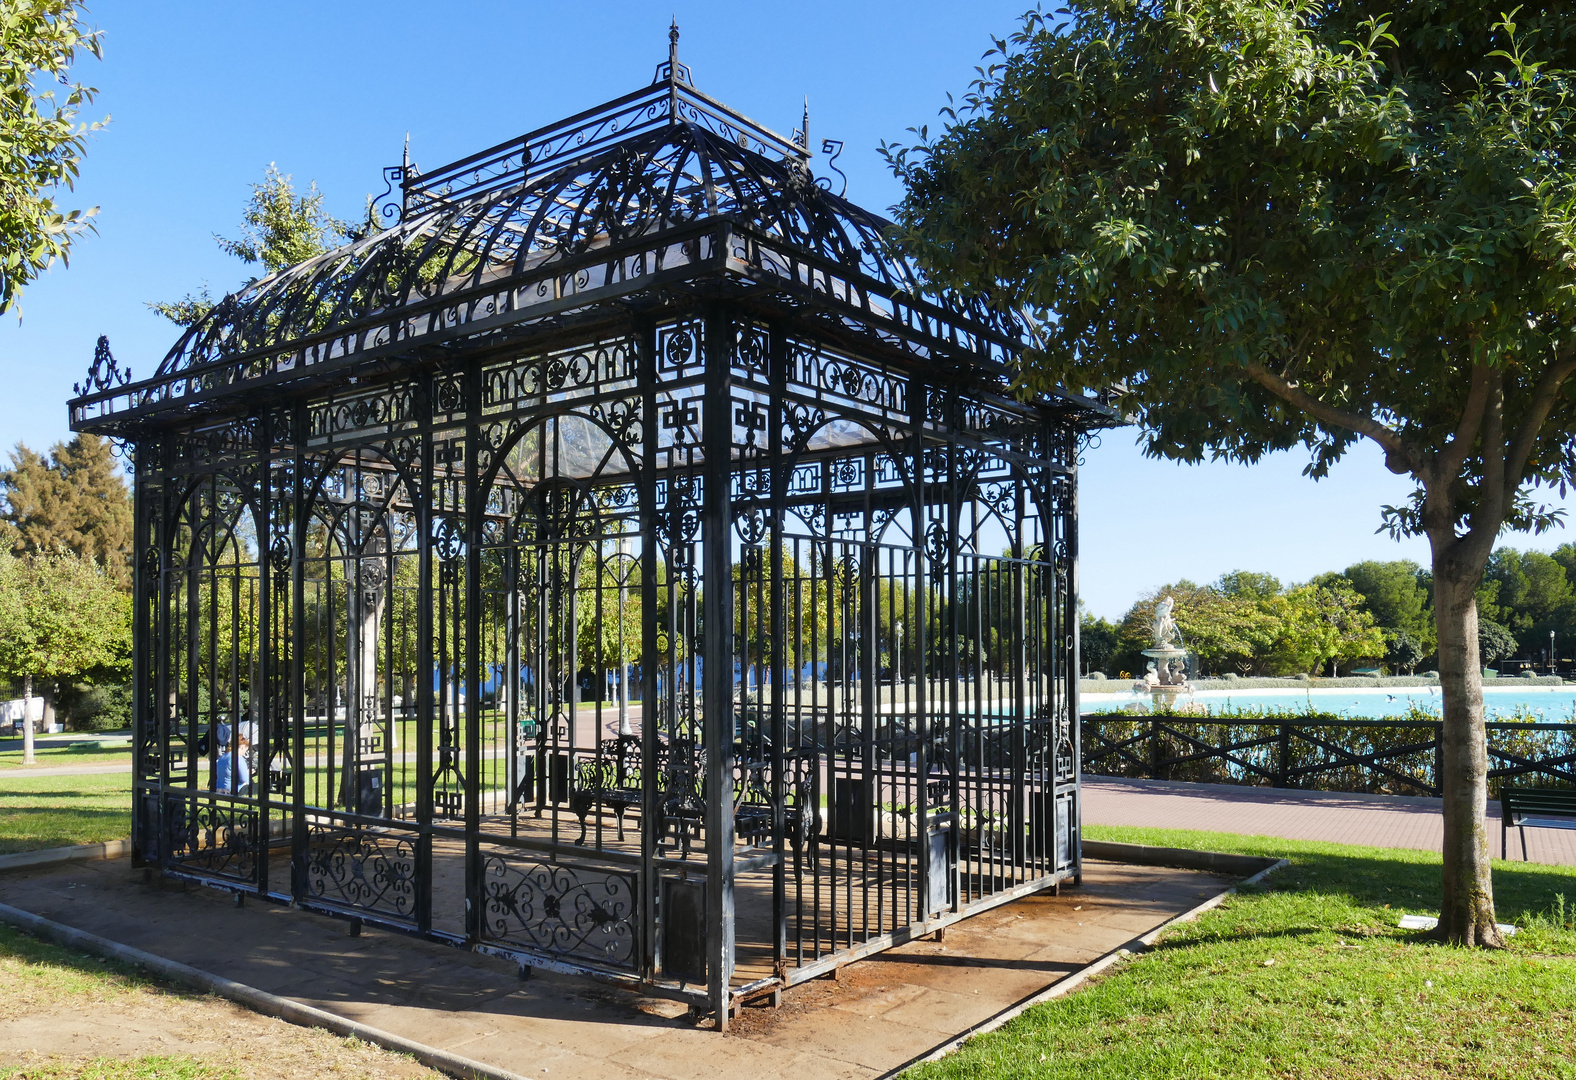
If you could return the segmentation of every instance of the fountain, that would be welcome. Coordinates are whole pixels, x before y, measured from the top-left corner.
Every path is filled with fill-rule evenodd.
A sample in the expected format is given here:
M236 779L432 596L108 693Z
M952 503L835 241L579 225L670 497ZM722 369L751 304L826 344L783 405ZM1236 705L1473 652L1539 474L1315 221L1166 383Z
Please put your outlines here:
M1172 615L1174 599L1166 595L1157 603L1153 620L1154 645L1141 654L1151 659L1142 681L1134 682L1134 693L1150 693L1155 709L1173 707L1178 696L1191 693L1186 674L1186 649L1183 644L1180 632Z

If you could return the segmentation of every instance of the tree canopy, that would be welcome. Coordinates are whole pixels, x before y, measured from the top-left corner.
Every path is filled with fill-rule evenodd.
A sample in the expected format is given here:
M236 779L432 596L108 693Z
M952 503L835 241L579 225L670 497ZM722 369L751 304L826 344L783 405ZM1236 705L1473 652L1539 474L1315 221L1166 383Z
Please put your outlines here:
M56 443L47 458L19 444L11 455L11 467L0 471L0 521L5 523L6 547L18 554L67 552L96 561L120 587L129 587L133 539L131 496L124 478L115 470L110 443L93 434L80 434L65 443Z
M103 667L124 668L130 664L130 600L95 561L71 554L32 554L20 557L0 551L0 673L13 678L62 679Z
M79 50L101 57L100 33L82 25L80 5L73 0L0 0L0 314L12 308L27 285L58 259L67 260L73 241L90 226L95 209L64 209L56 202L60 189L74 187L88 135L103 125L78 123L79 110L91 102L97 90L70 80L70 72Z
M1361 660L1376 660L1384 655L1385 639L1373 616L1363 608L1362 597L1342 581L1285 588L1272 575L1235 570L1207 587L1184 580L1147 593L1126 613L1119 630L1119 646L1113 659L1131 673L1141 673L1145 662L1140 652L1151 645L1154 606L1162 596L1171 596L1175 603L1173 614L1185 644L1208 670L1270 675L1317 673L1326 665L1347 666Z
M939 135L885 151L907 190L894 235L933 281L1029 313L1036 338L1017 374L1026 392L1061 386L1113 391L1142 428L1149 453L1191 462L1218 457L1249 462L1300 445L1312 452L1306 472L1319 479L1361 438L1381 447L1387 467L1416 481L1414 497L1381 517L1393 532L1429 538L1443 705L1444 883L1439 934L1452 942L1497 944L1485 816L1487 761L1477 634L1477 590L1494 543L1504 529L1545 529L1558 518L1532 498L1538 487L1576 483L1576 99L1572 94L1576 15L1566 4L1504 17L1460 0L1424 0L1400 6L1308 0L1072 0L1054 15L1036 10L996 50Z
M250 278L248 283L326 252L337 241L357 236L354 227L328 214L323 208L324 197L312 183L306 192L297 194L292 175L281 173L275 163L268 164L262 181L253 185L242 219L241 234L237 240L215 235L214 239L221 249L250 266L260 266L264 273ZM190 326L205 316L215 303L205 286L177 301L149 302L148 307L181 326Z

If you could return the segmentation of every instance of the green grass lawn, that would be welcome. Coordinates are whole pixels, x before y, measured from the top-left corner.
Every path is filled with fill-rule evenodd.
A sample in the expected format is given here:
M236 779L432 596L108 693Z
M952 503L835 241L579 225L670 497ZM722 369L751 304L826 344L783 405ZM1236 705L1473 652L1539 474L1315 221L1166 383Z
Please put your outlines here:
M131 744L129 740L84 740L69 746L34 749L37 766L58 766L123 764L129 767L131 759ZM0 744L0 772L10 769L24 769L22 741L9 739Z
M1293 864L1194 922L1175 929L1153 949L1067 997L1036 1007L997 1031L973 1040L955 1055L909 1074L919 1080L1028 1077L1128 1080L1193 1077L1352 1078L1576 1077L1571 1035L1576 1017L1576 869L1497 861L1494 872L1498 917L1520 928L1506 951L1490 952L1437 946L1395 926L1401 913L1434 914L1440 859L1430 853L1158 829L1087 827L1088 838L1287 857Z
M120 839L130 836L131 773L30 777L22 773L10 772L0 775L0 854Z

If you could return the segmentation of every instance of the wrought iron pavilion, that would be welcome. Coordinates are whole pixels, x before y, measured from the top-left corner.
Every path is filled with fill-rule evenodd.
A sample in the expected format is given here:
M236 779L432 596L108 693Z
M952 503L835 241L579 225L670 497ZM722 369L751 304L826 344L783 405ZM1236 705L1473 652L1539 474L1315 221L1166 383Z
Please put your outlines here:
M1008 385L1021 327L985 303L932 292L883 241L884 223L811 177L808 132L776 135L697 90L674 48L649 87L438 169L390 168L380 231L243 288L188 331L148 379L121 375L103 344L70 412L72 427L124 440L135 463L135 851L164 872L554 969L592 974L686 999L724 1025L738 1004L1080 873L1076 653L1076 454L1082 435L1114 419L1100 404L1068 393L1016 401ZM221 792L214 778L249 759L251 784Z

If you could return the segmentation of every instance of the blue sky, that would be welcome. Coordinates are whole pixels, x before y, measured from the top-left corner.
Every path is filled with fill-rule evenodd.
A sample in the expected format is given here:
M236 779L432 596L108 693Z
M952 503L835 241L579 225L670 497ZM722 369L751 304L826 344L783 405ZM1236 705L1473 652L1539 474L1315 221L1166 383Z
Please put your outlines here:
M272 161L303 185L315 180L336 215L355 218L367 193L381 190L380 167L397 163L408 130L414 158L429 168L645 84L666 53L668 17L678 15L682 54L701 88L784 134L797 125L805 95L810 96L813 136L843 139L850 198L881 211L901 194L875 151L881 140L904 140L907 127L933 123L949 92L962 93L993 36L1009 33L1026 0L763 4L671 1L667 3L293 2L166 3L155 0L98 0L88 16L104 33L105 60L82 62L78 76L102 91L91 115L113 119L93 140L72 205L97 205L99 232L80 243L69 267L57 266L24 295L24 321L0 320L0 448L23 441L40 450L68 436L65 401L88 365L97 335L106 333L121 365L148 374L175 339L175 328L144 308L145 301L176 298L206 283L219 295L240 283L246 270L214 245L213 233L234 236L249 187ZM1271 571L1289 582L1367 558L1427 559L1426 543L1375 536L1381 504L1402 501L1410 488L1365 447L1318 485L1301 477L1302 454L1283 455L1259 466L1182 466L1143 459L1132 431L1116 431L1086 455L1082 477L1082 587L1090 611L1115 617L1142 591L1183 576L1204 582L1236 568ZM1549 549L1567 540L1564 530L1511 544Z

